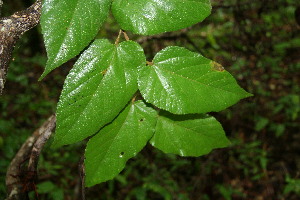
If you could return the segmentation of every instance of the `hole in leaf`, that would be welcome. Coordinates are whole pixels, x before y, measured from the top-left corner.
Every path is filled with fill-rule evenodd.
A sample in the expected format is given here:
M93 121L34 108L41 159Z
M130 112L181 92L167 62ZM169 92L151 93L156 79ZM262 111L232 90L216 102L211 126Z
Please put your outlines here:
M138 121L142 122L144 121L144 120L143 118Z

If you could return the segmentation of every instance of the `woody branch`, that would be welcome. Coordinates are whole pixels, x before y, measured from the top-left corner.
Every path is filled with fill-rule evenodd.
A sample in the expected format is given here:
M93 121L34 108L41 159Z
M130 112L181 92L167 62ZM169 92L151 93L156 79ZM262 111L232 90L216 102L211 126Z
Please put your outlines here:
M9 64L10 60L11 60L12 52L16 43L21 36L23 34L27 31L34 27L39 23L41 12L41 7L42 3L41 0L37 0L33 5L23 11L19 11L8 17L4 17L0 18L0 96L3 91ZM0 0L0 17L1 15L1 9L3 4L3 0Z

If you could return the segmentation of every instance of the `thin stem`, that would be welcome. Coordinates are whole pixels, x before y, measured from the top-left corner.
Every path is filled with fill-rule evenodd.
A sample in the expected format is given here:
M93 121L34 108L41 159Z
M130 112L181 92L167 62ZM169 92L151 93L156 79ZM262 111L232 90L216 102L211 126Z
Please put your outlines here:
M130 39L125 31L122 30L124 37L126 41L129 41Z
M119 43L122 32L122 30L120 30L117 38L115 42L115 45L118 45Z

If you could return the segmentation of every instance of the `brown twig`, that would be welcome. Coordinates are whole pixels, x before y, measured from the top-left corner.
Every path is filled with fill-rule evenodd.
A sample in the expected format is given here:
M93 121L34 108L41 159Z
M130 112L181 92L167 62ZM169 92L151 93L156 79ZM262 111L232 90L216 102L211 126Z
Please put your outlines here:
M41 149L46 141L46 138L49 138L55 127L56 118L53 114L49 119L28 138L22 146L10 164L7 171L6 178L7 196L6 200L21 200L28 199L28 191L35 187L34 182L36 175L36 168L39 156ZM28 158L31 152L30 161L28 168L31 171L25 170L24 172L21 168L21 166Z
M34 27L39 23L41 12L41 7L42 3L41 0L37 0L34 4L25 10L17 12L10 16L6 17L0 18L0 96L3 91L9 64L15 44L22 34ZM0 10L3 3L2 0L0 0Z
M40 135L34 144L32 149L29 161L28 167L28 171L32 171L36 172L40 153L43 148L43 147L47 141L50 137L54 129L55 129L56 121L55 115L53 115L47 120L46 124L41 127L39 131L40 131Z
M85 200L85 173L84 158L85 160L84 156L82 156L79 162L78 168L80 177L80 184L81 182L80 187L81 185L80 192L80 198L81 200Z

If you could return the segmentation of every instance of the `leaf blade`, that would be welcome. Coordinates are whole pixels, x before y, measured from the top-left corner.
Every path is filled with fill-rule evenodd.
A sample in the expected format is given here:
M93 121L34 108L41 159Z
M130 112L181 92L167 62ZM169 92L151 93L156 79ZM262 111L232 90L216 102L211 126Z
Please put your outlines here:
M91 40L95 37L102 24L107 17L111 2L111 0L92 0L88 1L82 0L71 1L57 0L45 0L42 8L41 25L48 57L47 65L40 79L41 79L54 69L80 53L83 48L89 44Z
M128 159L134 157L146 144L153 135L156 121L156 111L148 106L142 101L138 101L133 103L124 109L116 119L110 124L101 129L97 135L90 139L87 145L85 156L86 158L85 162L86 172L86 184L88 187L114 178L124 167Z
M64 86L57 108L57 127L53 146L59 146L76 142L81 140L97 132L103 126L113 120L129 101L137 90L137 68L145 63L145 56L141 47L136 43L132 41L123 42L116 46L112 44L107 40L97 40L81 56L67 77Z
M216 70L215 63L197 53L192 52L184 48L172 46L164 49L157 54L153 61L153 65L142 68L139 73L139 78L138 80L139 88L145 100L149 103L151 103L160 108L176 114L185 114L215 112L220 111L251 95L238 86L234 78L225 70Z
M211 11L211 6L209 0L141 0L114 0L112 6L112 11L115 18L122 28L122 29L132 31L133 33L145 35L151 35L165 32L178 30L192 25L201 21L209 15Z
M210 116L206 115L173 115L164 111L163 114L160 114L157 121L155 133L151 140L150 139L150 144L166 153L171 153L176 154L182 156L201 156L207 154L214 149L219 148L227 147L230 143L226 136L220 123L214 118Z

